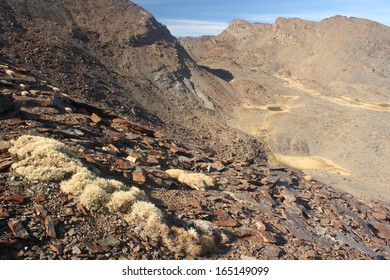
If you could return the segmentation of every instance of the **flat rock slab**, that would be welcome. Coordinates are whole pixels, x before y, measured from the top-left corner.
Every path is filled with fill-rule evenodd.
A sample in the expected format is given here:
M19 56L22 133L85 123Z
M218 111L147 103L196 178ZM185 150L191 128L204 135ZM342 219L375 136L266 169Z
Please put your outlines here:
M13 105L14 100L11 93L0 93L0 113L2 113L11 108Z

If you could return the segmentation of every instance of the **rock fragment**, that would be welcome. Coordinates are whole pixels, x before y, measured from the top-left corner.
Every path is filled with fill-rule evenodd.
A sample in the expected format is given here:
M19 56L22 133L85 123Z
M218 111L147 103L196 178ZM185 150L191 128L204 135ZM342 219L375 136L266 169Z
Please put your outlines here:
M97 114L93 113L92 114L90 117L90 118L94 123L98 123L102 121L102 120Z
M46 234L50 237L55 238L57 237L56 228L55 228L57 224L57 220L55 219L51 216L46 216L44 223Z
M11 108L13 105L14 100L12 96L12 93L1 93L0 91L0 114Z
M34 206L33 205L35 211L37 215L42 217L44 218L46 217L48 213L47 211L41 204L35 203Z
M0 171L3 171L9 169L14 162L13 160L1 160L0 158Z
M110 236L99 240L98 241L97 243L101 246L105 248L110 247L114 247L118 246L121 242L121 241L114 237Z
M132 178L135 183L141 184L145 184L147 180L146 178L145 171L141 168L137 168L132 174Z
M262 255L263 255L270 259L276 259L281 255L282 251L278 246L273 245L269 245L262 251Z
M10 219L12 220L8 221L8 225L15 237L23 239L29 239L30 236L27 230L24 226L22 221L18 219Z

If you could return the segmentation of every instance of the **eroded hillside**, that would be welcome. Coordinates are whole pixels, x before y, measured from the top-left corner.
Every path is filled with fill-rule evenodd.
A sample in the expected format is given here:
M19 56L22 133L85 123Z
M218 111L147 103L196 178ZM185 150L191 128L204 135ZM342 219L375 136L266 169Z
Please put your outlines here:
M274 164L282 163L291 165L304 170L318 178L361 197L373 197L388 201L390 197L389 179L390 173L388 162L390 151L390 101L390 85L389 42L390 28L368 20L337 16L318 22L280 18L273 24L250 23L242 20L234 20L227 29L218 36L195 38L184 38L180 40L200 65L229 72L233 78L230 82L245 100L235 112L237 116L230 122L232 126L257 136L266 144L271 160Z

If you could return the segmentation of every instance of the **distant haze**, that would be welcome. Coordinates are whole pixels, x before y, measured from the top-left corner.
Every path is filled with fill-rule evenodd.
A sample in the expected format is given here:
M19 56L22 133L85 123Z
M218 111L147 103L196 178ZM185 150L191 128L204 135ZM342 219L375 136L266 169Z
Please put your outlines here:
M277 17L294 18L299 18L307 20L317 21L337 15L351 16L369 19L386 25L390 25L390 2L383 0L329 0L311 1L307 0L297 1L284 0L280 1L250 0L239 1L225 0L219 0L209 1L205 0L191 1L167 0L137 0L133 1L149 11L161 22L166 25L173 35L177 37L190 36L196 37L203 35L216 35L220 33L227 27L231 20L238 18L253 22L273 23Z

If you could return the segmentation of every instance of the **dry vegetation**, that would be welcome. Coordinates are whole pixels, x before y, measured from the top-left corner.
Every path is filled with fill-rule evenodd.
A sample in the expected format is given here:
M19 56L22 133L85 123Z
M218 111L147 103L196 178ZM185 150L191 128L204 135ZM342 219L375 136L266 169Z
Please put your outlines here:
M49 181L60 182L60 187L63 192L78 195L81 203L90 211L99 212L105 211L118 212L124 214L124 219L132 226L142 227L143 232L151 238L161 242L171 250L178 253L183 253L193 256L199 255L204 251L214 246L214 242L211 237L201 236L193 229L186 230L178 227L170 227L165 223L163 213L152 203L148 202L148 198L144 191L136 187L128 187L119 181L99 177L87 169L70 149L65 145L53 139L25 135L16 140L10 151L21 160L12 166L16 173L30 180ZM202 189L213 184L213 179L203 174L189 173L182 170L168 170L169 175L196 189Z
M185 230L181 228L167 226L164 222L163 215L161 211L156 206L151 203L140 201L134 204L130 213L125 216L125 220L130 224L141 224L145 233L150 237L164 244L171 250L178 253L183 253L194 256L198 255L209 248L211 244L215 244L211 238L202 237L193 229Z
M35 136L23 135L14 144L13 148L10 149L10 152L18 156L21 160L13 165L14 171L30 180L49 181L58 181L63 179L70 175L80 172L84 169L81 163L69 149L63 144L55 140Z
M171 177L176 179L180 182L189 186L194 189L201 190L205 189L206 188L214 186L214 182L213 178L201 173L191 173L183 170L177 169L171 169L166 171Z

